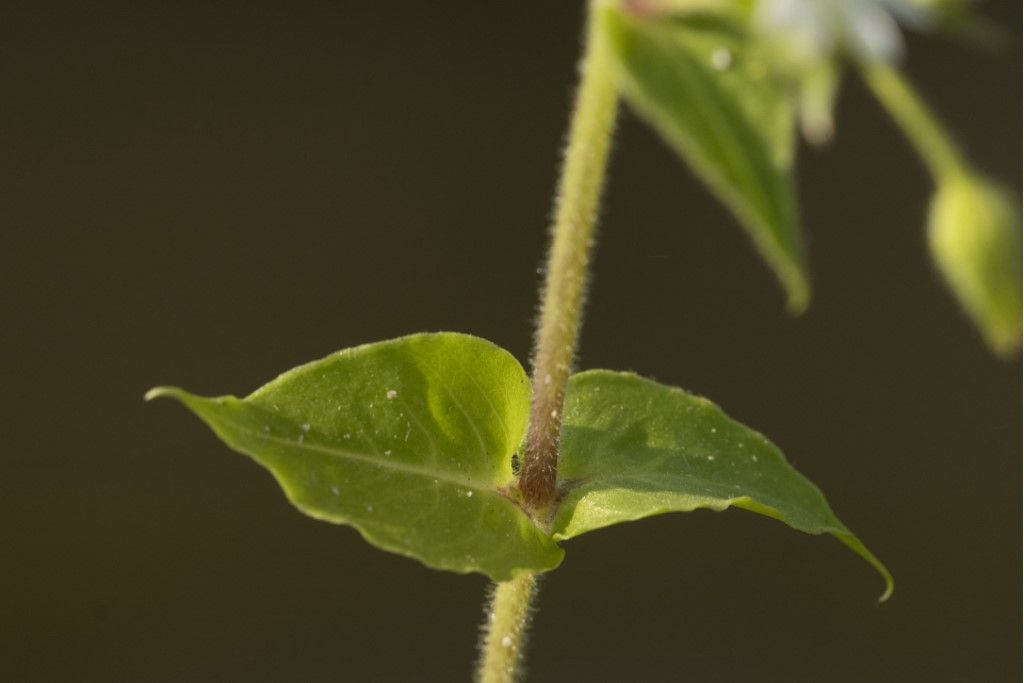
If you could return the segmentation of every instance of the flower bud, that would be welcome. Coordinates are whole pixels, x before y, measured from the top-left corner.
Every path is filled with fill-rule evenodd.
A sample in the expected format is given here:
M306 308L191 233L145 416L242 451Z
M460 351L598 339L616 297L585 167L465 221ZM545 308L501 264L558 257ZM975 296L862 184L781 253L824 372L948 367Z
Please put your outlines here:
M934 261L963 307L973 319L995 352L1002 355L1010 354L1021 343L1022 301L1021 222L1018 207L1005 190L984 179L967 176L952 176L943 181L931 203L928 230L929 244Z

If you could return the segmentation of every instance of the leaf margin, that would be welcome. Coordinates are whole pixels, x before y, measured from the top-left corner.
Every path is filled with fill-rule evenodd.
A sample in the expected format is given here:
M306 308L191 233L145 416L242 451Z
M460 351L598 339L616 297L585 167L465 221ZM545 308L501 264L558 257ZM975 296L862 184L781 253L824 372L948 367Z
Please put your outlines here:
M231 396L207 397L198 396L177 387L161 386L148 390L144 398L148 401L160 398L171 398L180 403L211 429L219 439L231 449L246 456L268 471L278 484L290 504L305 515L318 520L346 526L355 529L364 540L372 546L390 553L414 559L427 567L461 574L481 573L494 580L509 580L524 574L550 571L558 567L564 558L564 551L550 536L543 527L503 490L515 480L492 484L467 479L456 483L467 488L474 488L495 494L507 500L506 510L511 510L519 522L520 532L526 524L535 535L531 540L538 541L547 553L547 559L543 562L525 563L504 573L485 570L479 567L463 568L426 559L415 552L377 537L354 520L312 509L304 502L302 493L287 476L280 473L259 457L238 445L238 439L209 417L224 405L239 406L266 391L268 387L289 380L336 358L373 350L384 345L420 340L427 337L469 340L474 343L481 343L510 360L522 375L525 405L521 406L523 417L521 434L512 447L518 446L525 435L529 401L530 386L522 367L509 352L485 339L460 333L441 332L437 333L419 333L347 348L316 360L301 364L282 373L243 398ZM507 463L511 475L511 452L501 455Z
M775 452L785 467L817 493L834 523L815 527L807 525L803 527L794 524L777 509L744 495L691 506L655 506L644 512L584 528L571 529L570 525L575 508L582 500L582 495L573 499L574 482L562 481L563 495L553 516L552 537L557 541L564 541L609 526L673 512L691 512L701 508L721 512L733 506L781 521L791 528L812 535L830 534L869 564L883 578L884 588L877 602L882 603L888 600L894 592L895 582L891 572L866 546L857 536L836 517L820 489L790 465L778 447L758 432L729 417L717 404L679 388L659 383L634 373L599 369L592 369L571 376L566 402L562 458L587 457L566 452L565 446L573 447L571 433L572 407L569 402L579 390L578 383L594 378L607 377L632 380L675 394L685 396L713 411L725 421L740 428L762 440L767 447ZM574 510L565 511L565 505L574 505ZM565 468L559 468L564 474Z
M686 132L680 135L680 129L671 116L649 98L626 62L627 41L636 38L642 30L665 31L664 26L679 23L678 19L638 18L623 9L608 5L601 9L600 23L613 49L621 94L641 120L654 130L704 185L733 215L743 228L786 292L788 311L797 316L809 306L811 294L810 277L792 169L792 149L795 145L795 135L789 134L791 151L786 161L780 162L779 155L769 150L764 155L768 166L778 172L777 176L769 175L769 179L779 183L776 210L780 212L776 226L750 206L750 202L721 173ZM743 131L747 139L759 139L759 134L741 112L740 119L745 127ZM726 90L717 86L713 78L708 78L702 87L710 86L718 96ZM793 105L792 118L795 126L796 112ZM699 63L694 56L689 55L693 64ZM635 35L627 36L631 29Z

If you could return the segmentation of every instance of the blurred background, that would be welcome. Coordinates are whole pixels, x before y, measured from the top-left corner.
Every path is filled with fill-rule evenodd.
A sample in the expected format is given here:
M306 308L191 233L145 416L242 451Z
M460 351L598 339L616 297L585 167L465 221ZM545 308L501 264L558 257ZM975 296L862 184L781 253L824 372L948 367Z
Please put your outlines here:
M316 522L292 510L267 473L225 447L178 405L142 403L146 388L171 382L204 394L245 394L287 368L349 346L423 330L457 330L491 339L527 362L550 204L575 76L583 2L5 3L0 13L0 214L3 224L0 276L5 432L0 461L0 679L8 681L454 681L470 679L487 580L441 573L370 548L351 529ZM742 232L653 134L625 113L615 150L580 357L581 368L629 369L710 397L735 417L770 436L897 576L894 599L876 607L882 583L870 568L832 538L806 536L743 511L663 516L570 541L564 566L544 580L529 655L530 681L995 681L1021 678L1021 363L991 357L928 263L923 232L931 182L899 134L854 77L843 89L834 144L800 152L800 188L814 276L814 302L803 318L787 317L781 292ZM910 37L908 71L979 164L1020 193L1021 4L1008 1L980 5L1006 32L1004 45L980 47L937 37Z

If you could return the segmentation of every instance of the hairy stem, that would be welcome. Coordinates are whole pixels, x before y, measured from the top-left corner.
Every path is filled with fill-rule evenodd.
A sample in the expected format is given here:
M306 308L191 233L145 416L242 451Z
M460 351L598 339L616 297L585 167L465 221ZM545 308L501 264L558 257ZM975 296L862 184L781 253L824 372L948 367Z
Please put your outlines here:
M584 53L580 67L581 81L577 94L559 185L535 343L532 380L533 398L527 441L520 470L520 492L526 506L543 518L555 501L559 435L565 391L577 345L598 207L616 115L618 94L611 67L610 47L598 24L598 12L603 0L591 0ZM512 683L519 675L530 607L536 591L536 576L527 575L497 585L493 590L483 637L477 679L481 683Z
M555 501L558 444L565 390L574 358L588 278L588 267L598 207L616 115L617 89L612 73L610 47L598 24L599 0L592 0L584 56L581 63L581 78L559 185L534 350L532 383L533 395L529 429L521 467L520 490L526 504L538 512L547 508Z
M521 655L526 642L530 607L536 588L536 576L527 574L512 580L495 585L488 610L481 645L480 659L477 677L478 683L512 683L519 678Z
M909 83L897 69L886 65L876 65L865 68L864 77L867 84L914 145L934 178L937 182L950 175L961 174L967 171L967 165L960 151L954 144L950 135Z

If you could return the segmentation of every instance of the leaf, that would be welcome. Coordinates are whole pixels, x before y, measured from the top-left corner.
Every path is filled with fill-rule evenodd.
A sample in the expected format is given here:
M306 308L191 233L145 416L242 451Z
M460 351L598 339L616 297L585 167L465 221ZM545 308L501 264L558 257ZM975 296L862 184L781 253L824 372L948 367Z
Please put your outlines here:
M232 397L202 398L175 388L155 388L146 397L170 396L182 402L234 450L247 454L273 474L294 506L314 518L354 526L371 545L417 559L428 566L463 573L477 570L500 582L523 573L550 570L559 564L564 553L507 494L513 482L512 457L526 430L530 398L529 382L521 366L510 354L486 341L466 335L443 333L416 335L348 349L287 372L242 400Z
M716 406L705 399L626 373L596 370L572 376L565 404L559 471L565 493L556 512L553 528L555 540L568 539L605 526L669 512L706 508L719 511L735 506L775 518L798 530L813 534L829 533L855 551L883 576L886 586L881 601L890 596L894 584L888 571L834 515L820 491L787 463L779 450L760 434L730 419Z
M705 19L674 20L636 19L611 6L601 17L612 44L625 99L685 160L716 196L734 212L786 289L791 311L803 311L809 299L809 282L799 225L794 185L791 175L794 144L794 105L785 85L774 80L742 31L724 22Z

